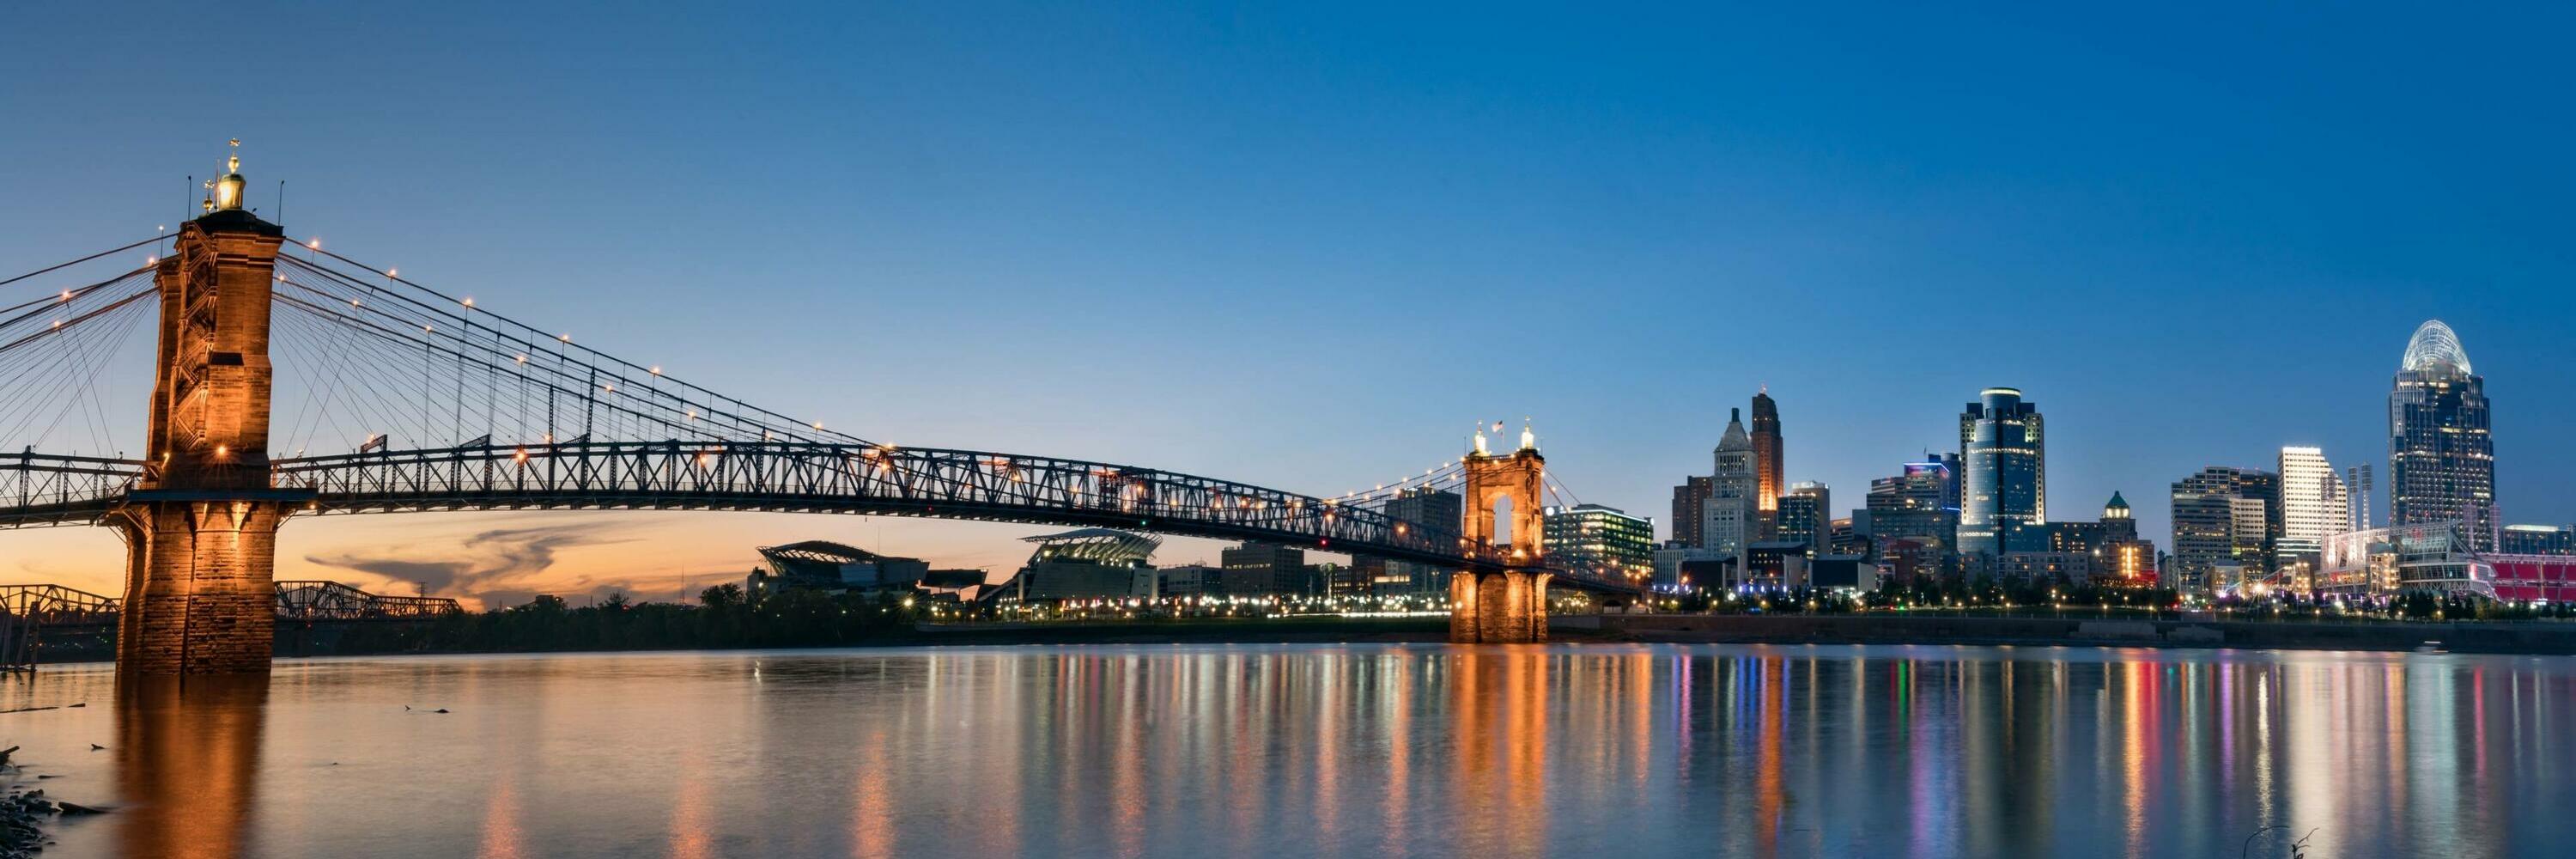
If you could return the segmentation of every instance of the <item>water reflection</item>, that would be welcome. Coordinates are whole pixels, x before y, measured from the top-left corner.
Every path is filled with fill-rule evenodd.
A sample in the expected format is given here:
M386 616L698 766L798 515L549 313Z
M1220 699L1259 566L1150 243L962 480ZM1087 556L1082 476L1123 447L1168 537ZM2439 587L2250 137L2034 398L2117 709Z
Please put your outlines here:
M255 812L269 679L266 675L120 678L116 688L116 746L112 749L118 794L129 807L114 816L116 841L124 855L201 859L227 859L245 854L250 823Z
M2311 855L2541 855L2575 836L2576 672L2565 659L2365 654L2172 653L2060 649L1542 646L1140 646L316 661L287 663L272 683L115 689L114 753L91 757L65 740L21 755L57 772L56 796L123 803L120 813L61 829L60 855L672 856L1065 856L1726 854L1754 856L2235 855L2247 836L2270 824L2314 834ZM0 683L0 698L20 707L98 695L104 674L71 671ZM40 738L86 737L104 713L94 708L9 715Z

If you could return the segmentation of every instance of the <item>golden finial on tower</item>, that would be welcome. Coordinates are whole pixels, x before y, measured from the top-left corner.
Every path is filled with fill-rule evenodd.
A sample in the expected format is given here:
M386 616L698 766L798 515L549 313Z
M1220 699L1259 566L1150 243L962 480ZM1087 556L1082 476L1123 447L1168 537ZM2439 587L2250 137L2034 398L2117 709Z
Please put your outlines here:
M245 181L239 171L238 138L229 139L231 151L228 157L226 174L212 184L213 193L208 202L209 210L232 210L242 208Z

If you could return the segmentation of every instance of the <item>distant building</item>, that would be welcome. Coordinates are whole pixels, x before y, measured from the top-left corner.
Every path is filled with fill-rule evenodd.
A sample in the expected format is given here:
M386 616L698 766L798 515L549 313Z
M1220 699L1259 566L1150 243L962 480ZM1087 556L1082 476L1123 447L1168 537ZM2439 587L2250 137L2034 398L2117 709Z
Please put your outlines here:
M1998 579L2046 582L2061 577L2072 583L2083 583L2094 576L2091 553L2087 552L2047 551L2005 552L1996 559L1995 570Z
M1161 542L1155 538L1105 528L1086 528L1023 539L1038 546L1016 576L1016 599L1026 602L1059 601L1073 599L1133 598L1151 599L1158 595L1159 577L1148 561Z
M2444 522L2380 528L2334 535L2325 543L2315 587L2324 592L2389 594L2416 591L2465 594L2493 598L2499 596L2494 564L2469 550L2468 529L2463 522Z
M1885 577L1899 583L1911 583L1919 579L1931 579L1941 572L1942 551L1937 547L1928 545L1911 538L1898 538L1882 541L1879 545L1878 566Z
M1631 516L1619 510L1598 504L1583 504L1571 508L1543 507L1544 545L1552 565L1591 571L1606 577L1639 581L1649 579L1653 571L1653 520Z
M1815 587L1861 593L1877 589L1878 567L1867 562L1862 554L1820 554L1810 560L1809 582Z
M1737 556L1758 536L1759 510L1755 496L1758 492L1758 478L1755 472L1752 443L1741 421L1740 410L1731 410L1730 420L1715 451L1711 490L1703 512L1702 547Z
M2171 486L2174 578L2167 584L2187 593L2216 592L2236 585L2249 575L2259 576L2267 567L2276 530L2280 479L2275 475L2260 470L2211 466Z
M2096 521L2064 521L2047 523L2041 527L2046 537L2045 551L2092 554L2110 543L2137 540L2136 523L2130 506L2117 491L2104 506L2101 518Z
M1222 568L1199 564L1190 564L1157 569L1160 596L1185 598L1206 595L1219 595L1209 590L1212 582L1221 586Z
M1829 534L1828 518L1831 508L1830 491L1823 483L1801 482L1791 486L1777 500L1774 516L1773 540L1800 542L1820 550L1827 547Z
M2046 540L2036 527L2047 521L2045 473L2044 420L2034 404L2023 401L2017 388L1986 388L1979 401L1968 403L1960 418L1961 455L1965 471L1958 521L1957 550L1963 554L1997 555L2009 551L2043 550Z
M1384 509L1390 520L1445 531L1461 531L1464 519L1463 497L1455 491L1413 488L1399 491L1396 496L1388 501ZM1449 592L1449 577L1453 571L1444 566L1389 560L1385 570L1376 577L1388 586L1380 591L1427 597L1445 597Z
M764 565L749 576L744 587L749 594L764 595L787 589L841 591L911 590L929 570L925 560L884 556L835 542L814 540L756 549Z
M1653 572L1651 582L1656 588L1675 589L1687 586L1706 588L1718 587L1724 583L1723 569L1730 557L1714 550L1682 544L1678 541L1669 541L1652 552Z
M1810 547L1803 542L1787 541L1758 541L1749 545L1744 556L1740 579L1736 584L1771 589L1794 588L1808 585Z
M1671 539L1695 547L1705 547L1704 521L1708 498L1713 492L1713 478L1705 476L1688 476L1682 485L1675 486L1671 509Z
M2492 550L2498 535L2489 403L2456 334L2440 320L2427 320L2414 333L2403 356L2390 398L2390 525L2399 526L2458 520L2470 551Z
M1434 490L1416 487L1400 490L1384 504L1383 511L1390 520L1429 528L1442 532L1455 533L1461 531L1464 518L1464 502L1459 493L1449 490Z
M2498 552L2502 554L2527 555L2576 555L2576 525L2558 526L2517 524L2505 526L2500 532Z
M1300 596L1312 594L1319 590L1311 580L1302 549L1273 543L1248 542L1222 550L1220 565L1224 571L1223 582L1224 594L1228 596Z
M1758 391L1751 401L1751 427L1749 435L1756 486L1754 490L1759 520L1755 539L1776 540L1778 499L1788 490L1784 478L1784 449L1781 423L1776 402L1767 396L1767 387Z
M2160 586L2160 555L2153 541L2140 539L2117 540L2104 544L2093 552L2093 583L2097 585L2136 588Z
M1954 550L1959 517L1959 499L1955 457L1941 457L1930 461L1906 464L1899 476L1873 480L1865 503L1870 533L1882 558L1888 553L1890 543L1900 540L1913 542L1918 550L1928 550L1935 561Z
M2346 485L2318 447L2285 446L2279 450L2281 529L2273 560L2276 566L2317 559L2327 536L2347 530L2352 519Z
M2253 469L2243 471L2240 481L2240 493L2246 498L2259 503L2260 535L2257 539L2259 553L2247 563L2248 568L2261 572L2271 571L2278 553L2278 545L2284 533L2285 525L2281 476L2275 472Z
M1863 523L1867 522L1867 510L1861 510L1854 516L1835 519L1830 521L1826 550L1831 553L1867 556L1871 550L1870 533Z
M1336 596L1356 595L1368 592L1372 582L1359 566L1328 563L1307 565L1306 580L1326 594Z

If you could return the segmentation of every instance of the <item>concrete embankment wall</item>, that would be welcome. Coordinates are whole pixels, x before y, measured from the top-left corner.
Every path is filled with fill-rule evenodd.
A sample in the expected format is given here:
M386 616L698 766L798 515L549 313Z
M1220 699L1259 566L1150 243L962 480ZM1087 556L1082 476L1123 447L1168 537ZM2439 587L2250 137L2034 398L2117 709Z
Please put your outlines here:
M1954 644L2004 644L2376 650L2414 650L2428 647L2457 652L2576 654L2576 623L2541 622L2365 623L1924 616L1871 613L1860 615L1572 615L1553 618L1555 628L1569 631L1596 630L1602 634L1645 641L1775 643Z

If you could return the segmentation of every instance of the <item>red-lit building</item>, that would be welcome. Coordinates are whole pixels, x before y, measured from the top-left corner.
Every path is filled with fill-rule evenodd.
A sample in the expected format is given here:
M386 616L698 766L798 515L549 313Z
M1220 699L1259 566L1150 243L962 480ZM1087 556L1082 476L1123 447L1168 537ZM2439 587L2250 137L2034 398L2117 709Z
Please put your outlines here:
M2482 558L2493 567L2493 585L2497 599L2513 601L2543 601L2553 603L2576 601L2576 555L2519 555L2489 554Z

